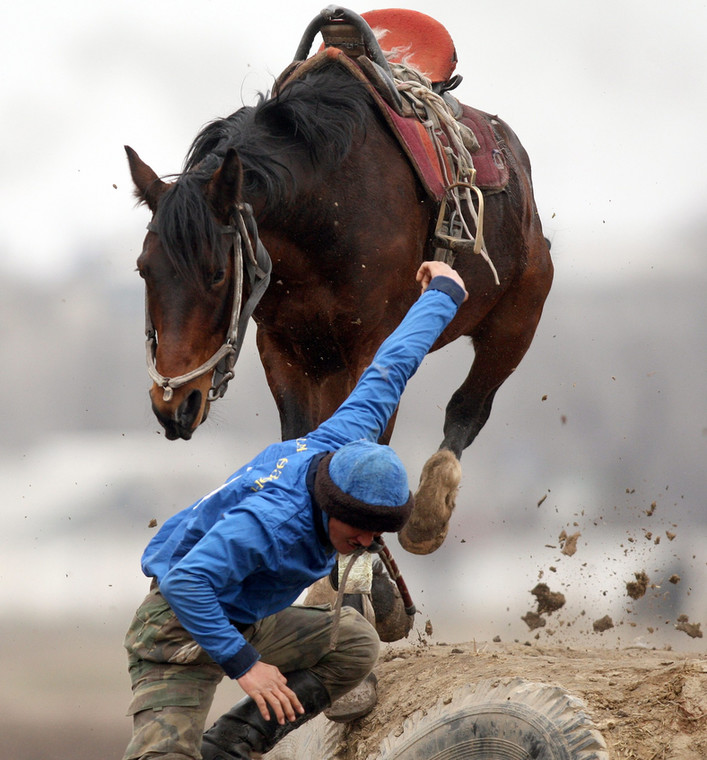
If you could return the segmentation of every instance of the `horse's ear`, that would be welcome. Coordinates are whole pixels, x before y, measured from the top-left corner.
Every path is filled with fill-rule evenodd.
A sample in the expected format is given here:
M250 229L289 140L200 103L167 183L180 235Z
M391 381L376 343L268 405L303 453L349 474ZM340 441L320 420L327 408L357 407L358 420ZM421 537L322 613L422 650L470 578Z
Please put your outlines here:
M240 198L243 174L241 162L235 149L231 148L227 152L220 168L216 170L208 184L207 191L207 197L217 217L225 221L234 205Z
M136 188L135 195L142 202L146 203L153 213L156 211L157 204L160 197L168 187L147 164L143 162L135 151L130 146L124 146L128 159L129 166L132 178Z

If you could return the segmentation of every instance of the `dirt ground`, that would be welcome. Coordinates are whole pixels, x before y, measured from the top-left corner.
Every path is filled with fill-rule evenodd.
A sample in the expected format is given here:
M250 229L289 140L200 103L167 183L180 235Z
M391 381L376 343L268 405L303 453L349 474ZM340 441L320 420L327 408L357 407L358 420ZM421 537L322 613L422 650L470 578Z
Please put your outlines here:
M362 760L378 748L382 739L408 715L418 709L432 706L440 699L448 698L456 688L488 678L522 677L530 681L559 685L586 703L588 713L605 738L611 760L703 760L707 755L707 656L641 648L613 649L563 648L535 644L469 643L450 645L427 645L421 640L417 646L388 648L377 671L379 678L379 703L372 714L352 725L346 738L344 760Z
M376 671L379 677L379 704L369 716L349 726L341 760L363 760L406 715L420 708L425 709L448 697L458 687L490 678L521 677L531 681L558 685L586 702L587 710L608 743L611 760L701 760L707 756L707 654L638 648L599 648L548 646L534 639L526 643L494 643L432 644L425 635L413 634L407 642L383 646L381 661ZM0 760L119 760L130 736L130 721L124 716L130 690L121 646L122 632L96 630L79 625L56 628L2 628L0 662L4 688L0 692ZM220 686L213 712L214 717L239 698L231 684Z

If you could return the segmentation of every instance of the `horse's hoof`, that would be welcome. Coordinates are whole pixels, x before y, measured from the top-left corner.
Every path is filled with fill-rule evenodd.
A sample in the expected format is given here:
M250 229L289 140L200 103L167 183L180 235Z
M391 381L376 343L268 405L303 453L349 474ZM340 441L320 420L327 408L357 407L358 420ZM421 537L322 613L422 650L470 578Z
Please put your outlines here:
M451 515L455 505L455 497L461 478L461 466L457 458L451 451L444 449L439 451L428 460L423 468L412 514L409 520L399 534L399 541L405 550L415 554L430 554L441 546L447 534Z
M426 538L426 533L417 531L412 527L399 534L399 541L402 547L408 552L419 555L425 555L430 554L437 550L445 540L448 530L448 525L444 525L438 533L430 538Z

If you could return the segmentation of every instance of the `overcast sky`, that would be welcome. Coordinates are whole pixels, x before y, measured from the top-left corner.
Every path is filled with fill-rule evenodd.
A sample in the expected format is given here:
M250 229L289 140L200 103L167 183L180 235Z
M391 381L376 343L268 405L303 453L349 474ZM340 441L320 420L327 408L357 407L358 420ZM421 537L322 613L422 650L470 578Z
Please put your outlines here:
M147 212L135 209L122 145L130 143L159 174L178 171L191 139L205 122L251 103L292 58L303 30L324 4L275 0L266 4L219 0L121 0L117 2L27 0L5 5L1 14L0 267L25 275L62 274L89 258L105 258L116 272L130 275L141 241ZM537 199L546 230L569 276L638 275L655 261L621 253L625 241L661 243L672 266L679 252L668 250L680 233L700 223L707 194L707 142L702 137L707 115L707 4L701 0L679 0L669 6L654 0L595 0L591 2L484 0L468 3L440 0L408 4L443 21L454 38L464 81L457 93L465 102L500 115L516 130L529 152L534 166ZM351 9L359 13L391 4L371 2Z

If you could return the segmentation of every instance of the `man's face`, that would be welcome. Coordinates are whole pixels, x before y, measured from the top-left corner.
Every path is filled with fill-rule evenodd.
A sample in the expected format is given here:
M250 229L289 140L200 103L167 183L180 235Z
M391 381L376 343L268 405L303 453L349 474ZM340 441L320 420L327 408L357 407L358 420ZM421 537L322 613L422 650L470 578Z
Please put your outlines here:
M364 531L349 525L333 517L329 517L329 536L332 544L339 553L345 555L349 554L361 547L367 547L371 545L378 533L373 531Z

